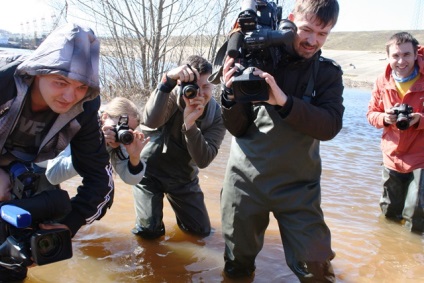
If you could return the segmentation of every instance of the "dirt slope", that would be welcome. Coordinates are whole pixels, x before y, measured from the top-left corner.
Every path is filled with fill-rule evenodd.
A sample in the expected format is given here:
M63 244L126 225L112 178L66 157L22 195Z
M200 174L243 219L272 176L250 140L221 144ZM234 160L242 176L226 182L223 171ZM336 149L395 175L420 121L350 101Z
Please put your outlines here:
M400 31L374 31L372 32L334 32L330 34L323 49L323 56L333 59L341 66L344 73L343 77L345 86L371 89L376 78L380 74L384 71L388 63L386 59L385 43L393 34ZM424 31L409 31L420 43L424 45Z
M341 50L370 51L378 51L382 52L385 51L385 44L390 37L394 34L401 31L361 31L359 32L334 32L330 33L325 45L326 49ZM421 44L424 44L424 30L410 30L406 32L410 32Z

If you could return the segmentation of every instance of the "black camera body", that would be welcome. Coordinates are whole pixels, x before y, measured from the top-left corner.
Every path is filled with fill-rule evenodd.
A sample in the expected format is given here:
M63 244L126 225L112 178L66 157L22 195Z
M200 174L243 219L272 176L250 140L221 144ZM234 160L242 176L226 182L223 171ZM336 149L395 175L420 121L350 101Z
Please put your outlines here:
M125 145L131 144L132 143L134 139L134 135L133 134L130 130L130 128L128 124L129 120L128 115L121 115L119 119L118 123L119 124L114 126L113 130L116 134L115 139L116 142L119 142Z
M65 229L60 229L42 230L38 227L40 223L47 221L55 221L62 218L72 210L70 199L66 191L59 189L54 189L41 192L29 198L17 199L6 202L0 204L1 216L0 225L0 267L18 272L34 263L38 265L43 265L71 258L73 254L72 249L71 234L69 230Z
M232 88L234 95L234 99L239 102L261 101L265 101L269 99L268 85L263 78L253 75L254 68L258 68L266 72L273 73L281 58L283 52L293 53L292 46L297 27L291 21L285 20L281 20L282 12L282 7L277 5L273 2L265 0L244 0L242 3L242 12L240 13L237 21L241 30L232 34L228 42L227 53L229 57L235 58L239 71L235 74Z
M392 108L393 111L396 116L397 114L396 127L400 130L405 130L409 128L410 124L410 120L412 119L409 115L413 113L413 107L407 104L402 104L400 105Z
M199 89L199 87L197 83L197 77L195 73L193 71L194 76L194 80L190 82L181 82L180 89L180 95L184 95L187 99L192 99L196 97ZM186 66L192 70L190 65L188 64Z

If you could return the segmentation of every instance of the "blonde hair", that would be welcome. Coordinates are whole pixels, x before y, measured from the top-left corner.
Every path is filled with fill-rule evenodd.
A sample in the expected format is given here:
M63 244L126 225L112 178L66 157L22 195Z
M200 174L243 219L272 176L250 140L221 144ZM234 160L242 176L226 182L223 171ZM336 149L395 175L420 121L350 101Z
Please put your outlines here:
M131 116L135 118L138 124L142 123L141 122L141 116L135 103L128 99L123 97L116 97L111 100L111 101L107 103L103 111L103 113L105 113L111 117L112 118L118 118L122 115L126 115Z

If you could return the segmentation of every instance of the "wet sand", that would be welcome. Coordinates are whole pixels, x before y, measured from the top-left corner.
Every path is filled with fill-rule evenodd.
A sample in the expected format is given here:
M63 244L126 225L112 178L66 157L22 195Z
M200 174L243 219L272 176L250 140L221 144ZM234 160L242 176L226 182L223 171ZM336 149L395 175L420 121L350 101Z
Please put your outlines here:
M323 49L322 55L336 61L342 68L345 87L367 89L371 89L378 75L383 73L388 63L387 60L387 56L385 52L369 51L356 51L334 50L327 50Z

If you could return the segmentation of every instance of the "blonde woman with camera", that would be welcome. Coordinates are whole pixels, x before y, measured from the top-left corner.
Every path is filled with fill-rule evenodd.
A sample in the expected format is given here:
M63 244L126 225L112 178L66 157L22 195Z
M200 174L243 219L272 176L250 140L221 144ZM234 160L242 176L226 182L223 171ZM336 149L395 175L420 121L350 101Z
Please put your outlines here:
M136 129L140 124L140 115L136 105L128 99L123 97L116 97L107 104L101 112L102 129L111 159L111 163L115 171L125 183L132 185L138 184L144 175L146 167L145 163L140 157L140 153L149 140L149 138L145 138L144 134ZM47 179L53 184L58 184L79 174L73 167L70 149L68 146L57 158L48 161L46 172Z

